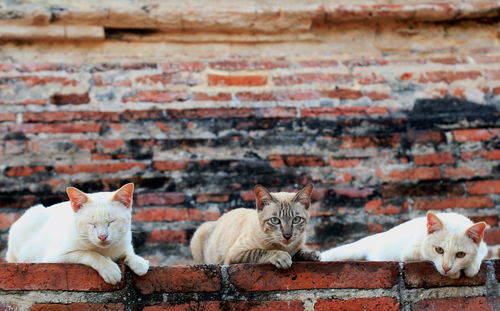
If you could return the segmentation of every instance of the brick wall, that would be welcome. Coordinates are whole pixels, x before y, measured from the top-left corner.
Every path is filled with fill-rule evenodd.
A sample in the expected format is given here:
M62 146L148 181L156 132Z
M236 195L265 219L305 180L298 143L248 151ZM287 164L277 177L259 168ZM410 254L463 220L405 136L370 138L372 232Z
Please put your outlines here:
M368 6L361 9L379 18L359 22L360 16L350 15L340 7L326 8L336 18L321 20L305 13L321 9L307 6L301 14L311 17L308 28L279 33L231 34L238 26L228 22L228 33L211 29L208 34L137 31L103 25L106 36L100 40L41 40L20 37L1 42L0 63L0 257L5 254L8 228L27 208L39 202L47 206L67 199L65 189L69 184L88 192L116 189L128 181L136 184L134 207L134 242L138 253L149 258L153 264L185 263L190 257L188 242L200 222L216 219L224 212L238 207L254 207L252 188L259 182L274 191L296 189L307 183L315 184L309 239L311 247L324 249L390 228L402 221L425 214L427 210L453 210L488 223L485 240L491 247L491 259L499 255L500 169L500 54L495 3L476 3L468 9L479 11L464 19L445 14L444 5ZM451 12L463 12L465 7L449 2ZM403 19L398 13L405 11L416 13ZM282 13L280 21L297 16Z
M416 262L400 264L395 262L353 262L295 263L289 271L280 271L270 265L258 265L242 264L226 266L205 265L153 267L147 275L140 277L134 275L122 265L124 281L114 286L104 283L95 271L85 266L73 264L0 264L0 310L76 310L283 310L459 310L494 311L500 308L499 282L500 278L500 260L484 262L479 273L474 277L455 280L443 277L427 262Z

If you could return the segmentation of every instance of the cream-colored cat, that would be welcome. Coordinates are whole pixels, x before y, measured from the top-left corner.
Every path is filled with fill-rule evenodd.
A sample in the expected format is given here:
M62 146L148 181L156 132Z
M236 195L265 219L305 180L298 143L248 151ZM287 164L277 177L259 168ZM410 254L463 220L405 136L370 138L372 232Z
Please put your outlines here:
M399 261L428 260L433 262L439 273L451 278L459 278L462 268L468 277L476 275L480 268L481 262L487 254L487 246L482 240L486 224L482 222L474 224L466 217L456 213L436 213L428 212L426 217L417 218L401 224L387 231L364 238L356 242L328 250L321 254L321 261L365 260L374 261Z
M8 248L6 258L8 262L27 263L80 263L93 267L107 283L115 284L120 281L122 275L119 267L114 261L121 260L131 268L137 275L143 275L147 273L149 266L149 262L135 254L131 241L131 210L134 185L130 183L125 185L115 192L105 192L86 194L75 188L71 187L67 188L67 194L71 200L48 207L37 205L27 210L23 216L12 225L9 232Z
M288 269L292 263L292 257L296 260L303 260L320 261L319 252L310 250L305 246L306 234L306 226L309 219L309 207L313 185L308 185L297 193L280 192L276 193L270 193L262 186L256 185L255 192L257 210L251 209L239 208L225 214L219 220L207 222L200 226L193 236L190 245L194 260L198 263L225 264L242 263L272 263L279 269Z

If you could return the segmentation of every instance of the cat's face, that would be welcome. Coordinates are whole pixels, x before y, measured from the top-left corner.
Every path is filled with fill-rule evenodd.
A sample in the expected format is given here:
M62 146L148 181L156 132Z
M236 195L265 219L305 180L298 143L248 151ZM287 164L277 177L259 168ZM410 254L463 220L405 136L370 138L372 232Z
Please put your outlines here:
M313 187L312 185L308 185L297 193L288 193L284 192L276 193L270 193L263 187L259 185L255 188L256 203L259 219L262 230L266 235L266 242L270 244L278 244L284 246L291 245L300 240L304 235L309 217L309 209L311 195Z
M434 214L429 212L427 216L427 234L424 251L427 258L431 259L440 274L447 276L459 274L461 270L470 265L474 260L484 233L485 223L478 223L471 226L459 229L446 227L440 219Z
M131 211L132 195L134 187L133 184L127 184L115 192L105 192L90 194L86 194L75 188L67 188L72 207L75 212L75 220L79 237L83 240L99 248L107 248L120 242L130 230L131 222Z

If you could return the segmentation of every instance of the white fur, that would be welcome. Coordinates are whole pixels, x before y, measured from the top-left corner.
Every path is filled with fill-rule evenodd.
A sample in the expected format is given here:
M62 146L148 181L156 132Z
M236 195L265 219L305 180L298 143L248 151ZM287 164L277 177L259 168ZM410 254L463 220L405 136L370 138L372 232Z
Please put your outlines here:
M321 255L321 261L367 260L372 261L399 261L428 260L433 262L437 270L443 275L453 278L458 278L462 268L467 276L472 276L478 273L482 261L487 254L487 246L482 239L479 245L466 236L465 231L474 224L468 218L456 213L440 213L435 214L444 225L445 229L428 234L426 217L417 218L401 224L387 231L364 238L356 242L324 251ZM467 253L464 258L457 258L455 254L460 251ZM434 248L439 247L444 248L444 254L438 254ZM444 272L443 265L452 267L450 271Z
M115 192L103 192L91 194L84 194L88 200L82 207L75 212L72 207L70 201L64 202L47 207L36 205L27 210L24 215L11 226L9 233L8 248L6 258L8 262L29 263L80 263L90 266L96 270L107 283L116 284L121 280L121 272L118 265L113 261L122 260L138 275L144 275L149 267L149 262L134 253L131 234L131 209L115 199L115 194L122 189ZM98 235L108 235L104 242L99 239Z

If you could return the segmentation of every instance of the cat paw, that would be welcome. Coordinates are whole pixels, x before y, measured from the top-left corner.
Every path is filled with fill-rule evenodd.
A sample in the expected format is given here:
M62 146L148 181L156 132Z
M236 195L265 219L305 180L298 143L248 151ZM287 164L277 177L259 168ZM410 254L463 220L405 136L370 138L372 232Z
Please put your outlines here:
M122 275L121 269L120 268L117 264L113 262L109 262L106 266L98 270L99 275L103 278L105 282L114 285L121 281Z
M321 256L320 252L316 251L308 250L305 251L303 250L302 249L298 255L299 260L310 261L319 261L321 260Z
M464 270L465 275L468 277L472 277L476 275L479 271L480 269L480 265L476 265L478 266L470 266L465 269Z
M453 279L457 279L460 278L461 272L460 274L460 270L459 272L452 274L446 274L446 276Z
M288 269L291 267L292 263L292 259L289 253L282 251L276 251L276 253L275 253L271 256L269 261L279 269Z
M133 256L135 257L129 258L126 262L126 263L134 273L140 276L145 275L147 272L149 268L149 261L139 256L135 255Z

